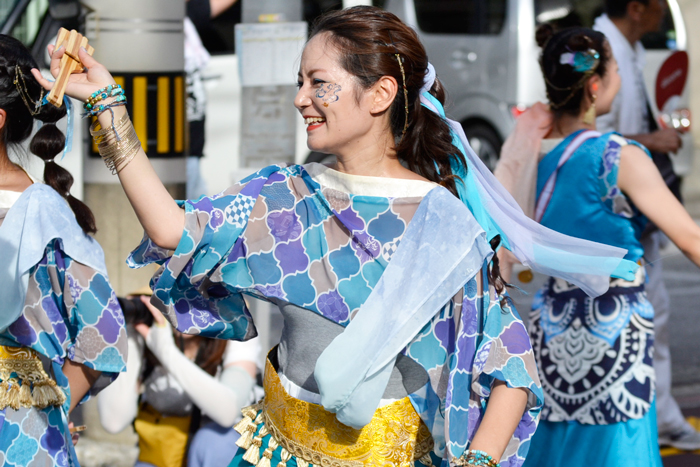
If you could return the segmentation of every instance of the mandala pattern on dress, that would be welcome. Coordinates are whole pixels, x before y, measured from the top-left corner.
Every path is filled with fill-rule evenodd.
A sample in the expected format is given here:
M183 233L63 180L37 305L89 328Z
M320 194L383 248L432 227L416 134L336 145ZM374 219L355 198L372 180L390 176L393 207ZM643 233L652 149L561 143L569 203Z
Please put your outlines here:
M531 315L530 334L541 373L545 399L542 415L543 420L563 422L574 421L584 424L610 424L643 417L651 406L655 393L654 374L652 362L653 346L653 325L651 319L651 308L641 287L615 287L601 297L592 300L577 288L558 294L553 291L551 279L549 284L539 291ZM553 326L544 324L553 314L551 307L564 303L579 312L560 314L571 317L562 331L552 337L546 334ZM598 327L602 312L611 309L615 311L604 316L610 322ZM622 322L619 318L623 309L629 314ZM602 326L606 332L600 332Z

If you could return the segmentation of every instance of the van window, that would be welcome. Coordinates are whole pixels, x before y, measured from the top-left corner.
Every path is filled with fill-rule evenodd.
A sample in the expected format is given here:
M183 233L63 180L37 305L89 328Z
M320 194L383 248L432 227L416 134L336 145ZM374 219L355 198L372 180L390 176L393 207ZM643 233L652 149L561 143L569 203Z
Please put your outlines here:
M535 0L535 14L537 25L548 21L558 28L577 26L592 27L594 20L604 12L604 0ZM660 32L646 34L641 40L646 49L676 49L676 37L675 28L670 10L668 8Z
M418 24L421 30L428 33L496 35L500 33L505 22L506 0L415 0L415 4Z
M24 43L27 47L31 47L35 40L48 9L48 0L31 0L26 6L19 19L13 26L10 34L17 39ZM19 1L11 0L0 0L0 23L4 26L11 14L14 10L22 7Z

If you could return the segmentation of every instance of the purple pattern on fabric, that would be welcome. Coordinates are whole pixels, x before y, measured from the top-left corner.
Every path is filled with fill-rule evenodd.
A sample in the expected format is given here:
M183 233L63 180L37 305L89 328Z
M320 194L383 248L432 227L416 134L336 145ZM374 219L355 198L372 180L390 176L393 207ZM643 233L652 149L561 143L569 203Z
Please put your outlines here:
M247 249L244 243L243 238L238 238L236 241L227 258L227 262L231 263L235 262L239 259L245 257L247 253Z
M339 323L345 322L348 318L349 312L348 306L344 303L343 299L337 291L334 290L321 295L318 297L317 306L320 312L325 316Z
M455 334L455 324L453 319L439 321L436 325L435 324L434 333L440 342L441 346L448 352L452 352L454 350Z
M267 219L267 223L271 233L277 242L286 242L297 238L301 235L302 229L301 223L298 220L298 216L292 211L283 210L270 213Z
M280 283L274 285L264 286L260 285L256 285L255 288L257 290L264 296L274 298L284 299L286 295Z
M104 313L96 325L97 330L103 338L106 343L111 344L115 344L118 340L120 331L120 327L116 323L112 315L108 313Z
M8 328L8 332L15 336L15 339L18 343L29 347L37 341L37 334L25 317L23 315Z
M275 250L275 257L278 261L284 276L289 275L297 272L306 270L309 264L309 259L302 244L301 239L287 243L289 244L279 244Z
M508 353L515 355L525 353L531 350L531 344L524 327L521 323L515 322L508 326L507 326L499 337Z
M209 212L210 214L209 226L215 231L225 222L225 218L224 213L221 209L213 209Z

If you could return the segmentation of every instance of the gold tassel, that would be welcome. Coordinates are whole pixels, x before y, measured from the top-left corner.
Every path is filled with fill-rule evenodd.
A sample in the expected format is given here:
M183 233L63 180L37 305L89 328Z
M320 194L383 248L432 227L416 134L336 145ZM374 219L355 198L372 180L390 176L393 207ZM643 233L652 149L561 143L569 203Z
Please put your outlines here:
M6 408L7 406L7 392L9 388L8 382L3 380L0 384L0 410Z
M49 384L43 381L34 384L34 387L32 393L32 401L34 406L41 409L55 404L55 394Z
M252 418L246 415L234 426L234 430L239 433L243 434L243 433L247 428L253 424L253 422Z
M434 467L430 453L427 453L418 460L427 467Z
M253 440L253 435L256 430L255 424L250 424L246 429L241 435L235 444L240 448L245 449L249 448Z
M31 384L29 380L24 380L21 385L19 395L19 402L22 407L28 408L32 406Z
M267 447L263 453L262 457L258 463L257 467L271 467L271 460L273 456L274 451L279 447L279 445L273 436L271 436L268 443Z
M292 459L290 458L292 457L290 453L283 447L282 448L280 454L281 459L279 463L278 462L277 467L287 467L287 462Z
M263 421L262 412L256 416L254 421L246 427L245 431L241 433L241 437L236 441L236 445L240 448L245 449L249 449L254 439L253 437L257 429L257 426Z
M257 414L260 409L260 405L261 404L257 403L250 406L243 408L241 411L243 415L251 419L251 420L255 418Z
M247 450L242 459L253 465L257 465L260 459L260 451L262 444L262 437L256 436L253 440L250 446Z
M20 407L19 402L19 383L15 380L10 380L10 386L6 394L6 402L8 406L15 410L19 410Z

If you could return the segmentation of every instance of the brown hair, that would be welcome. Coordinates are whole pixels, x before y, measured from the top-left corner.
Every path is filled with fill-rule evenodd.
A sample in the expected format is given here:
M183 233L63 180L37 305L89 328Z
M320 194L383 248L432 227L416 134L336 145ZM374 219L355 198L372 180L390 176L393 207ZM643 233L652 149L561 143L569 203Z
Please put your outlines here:
M438 115L421 105L419 92L423 85L428 65L428 57L414 30L409 27L393 14L375 7L360 6L328 13L318 18L311 31L310 38L325 32L330 33L330 42L341 53L341 66L356 78L361 89L368 89L384 76L391 76L398 82L399 90L390 109L390 127L397 144L395 149L399 159L407 164L409 169L449 189L453 194L457 195L454 178L450 165L450 157L459 157L464 164L463 156L453 144L448 124ZM430 92L444 105L445 93L442 84L437 78ZM402 136L406 119L406 104L403 90L404 76L408 99L408 125L406 133ZM397 53L402 61L404 75L398 60Z
M217 370L223 363L223 358L227 345L228 341L226 340L207 338L202 337L199 345L199 349L194 362L207 373L213 376L216 374Z
M414 30L405 24L395 15L379 8L367 6L359 6L327 13L318 18L311 30L309 39L322 33L329 33L329 42L339 50L341 66L356 78L361 89L366 90L384 76L392 76L400 86L390 110L390 128L397 144L395 148L398 159L406 164L409 169L445 187L457 196L456 177L452 172L450 160L454 157L466 168L465 156L452 143L452 134L446 121L439 115L421 105L420 94L428 68L428 59L426 51ZM505 284L500 276L498 259L495 254L489 273L489 279L500 295ZM444 105L446 91L437 77L429 92ZM406 110L408 108L408 123L405 134ZM407 101L404 96L404 76Z

